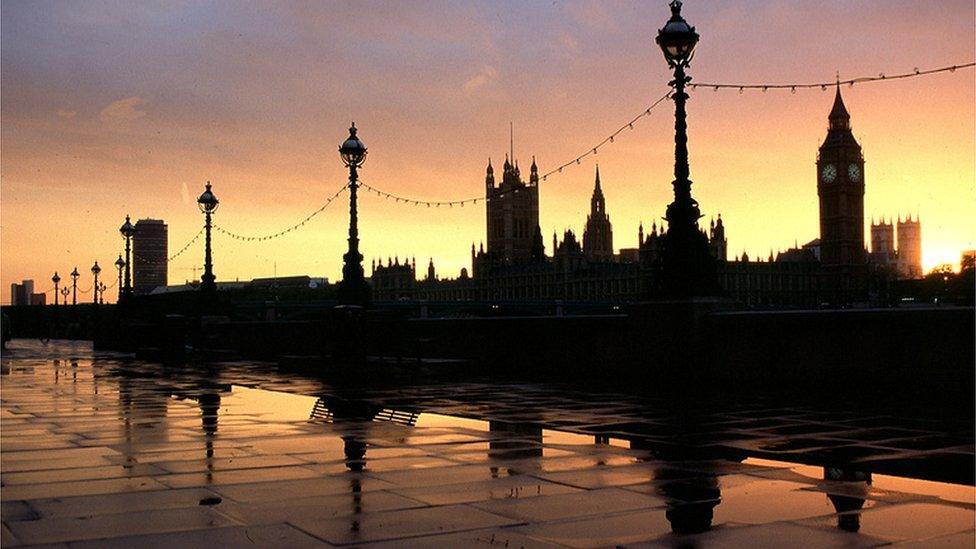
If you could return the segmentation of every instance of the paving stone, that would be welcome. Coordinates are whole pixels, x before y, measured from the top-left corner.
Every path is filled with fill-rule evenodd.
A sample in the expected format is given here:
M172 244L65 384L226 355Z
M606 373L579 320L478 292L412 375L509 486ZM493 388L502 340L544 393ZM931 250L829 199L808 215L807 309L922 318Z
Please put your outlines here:
M276 481L213 487L214 491L226 497L243 502L292 500L312 496L339 494L355 489L360 491L389 489L396 486L388 482L378 479L356 474L349 474L299 480Z
M640 494L620 489L609 488L554 495L547 495L538 497L495 499L487 502L473 503L474 507L524 522L536 522L641 509L648 509L664 505L664 499L656 496Z
M174 547L185 549L212 549L216 547L242 547L246 546L294 548L317 547L328 547L328 544L310 536L287 524L275 524L269 525L224 527L180 532L122 537L85 542L71 543L72 549L129 549L136 546L142 549L168 549Z
M943 504L925 503L907 503L881 506L851 515L859 526L858 533L875 537L890 541L918 541L972 531L974 514L972 509ZM809 524L822 526L835 524L839 520L835 517L824 517L805 522Z
M69 517L80 518L105 514L115 514L142 511L198 507L202 499L214 497L215 493L209 490L197 488L124 493L118 493L84 496L31 500L30 505L45 518L62 518Z
M54 497L67 497L81 495L157 490L167 488L164 484L149 477L111 479L24 485L5 487L0 494L3 501L36 499Z
M355 486L350 486L346 493L330 495L271 501L259 501L242 503L227 499L218 506L220 512L244 524L260 524L300 520L325 520L349 515L410 508L426 507L426 503L386 491L357 491Z
M580 489L549 482L527 475L515 475L477 482L468 482L443 485L408 488L393 488L389 491L432 505L443 505L520 498L518 499L576 492Z
M127 466L117 465L96 466L81 468L35 471L12 473L3 473L3 481L5 486L13 486L17 485L99 479L143 477L166 473L162 469L146 464L135 464Z
M655 509L600 516L576 520L532 524L516 528L516 531L536 539L576 548L607 547L627 545L659 537L671 531L671 527L665 515L664 509Z
M361 546L376 549L414 549L444 547L475 547L537 549L555 549L563 546L528 537L509 528L498 528L449 534L401 539L390 541L365 544Z
M116 514L100 515L83 519L66 517L9 523L9 527L16 537L26 544L47 543L155 533L171 532L232 525L232 521L212 509L199 507L191 509L169 509Z
M463 505L441 507L413 509L361 514L330 520L316 520L300 519L292 521L295 526L319 538L334 544L359 544L367 542L478 529L516 524L519 522Z
M309 479L319 477L318 473L305 467L298 466L284 467L285 466L254 469L228 470L199 473L173 474L158 477L159 482L167 486L174 488L209 486L217 486L234 484L257 483L305 478Z

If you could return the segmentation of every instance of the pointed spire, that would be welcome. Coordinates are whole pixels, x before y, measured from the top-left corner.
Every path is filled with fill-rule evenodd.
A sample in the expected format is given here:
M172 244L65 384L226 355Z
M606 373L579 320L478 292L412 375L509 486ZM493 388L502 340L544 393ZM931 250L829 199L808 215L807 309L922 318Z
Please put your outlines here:
M849 129L850 115L846 108L841 95L839 82L836 87L835 99L830 113L828 117L830 124L830 129Z
M493 174L493 168L491 160L491 159L489 156L487 166L486 173L491 174Z
M600 191L600 176L599 165L597 162L596 166L595 181L595 190Z
M530 168L532 172L537 172L538 168L536 162L535 156L533 154L532 159L532 163Z

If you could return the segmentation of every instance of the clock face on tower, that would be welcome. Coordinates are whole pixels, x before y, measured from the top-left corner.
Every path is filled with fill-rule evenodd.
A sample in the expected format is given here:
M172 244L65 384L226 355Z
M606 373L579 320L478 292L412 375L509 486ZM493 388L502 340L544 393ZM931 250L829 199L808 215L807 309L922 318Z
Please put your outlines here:
M861 170L857 164L850 164L848 168L848 176L851 181L856 183L861 181Z
M823 183L830 183L834 181L837 175L836 167L832 164L827 164L823 166L821 175Z

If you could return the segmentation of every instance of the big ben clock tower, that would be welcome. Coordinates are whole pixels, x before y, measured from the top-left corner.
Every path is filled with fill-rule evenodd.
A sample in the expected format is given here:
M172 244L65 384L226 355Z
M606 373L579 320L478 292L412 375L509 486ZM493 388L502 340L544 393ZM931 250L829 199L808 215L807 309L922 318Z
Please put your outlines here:
M843 102L838 85L833 106L829 116L829 130L817 157L821 260L826 276L825 287L832 301L848 301L858 296L865 283L864 212L864 161L861 148L853 136L850 126L850 116Z

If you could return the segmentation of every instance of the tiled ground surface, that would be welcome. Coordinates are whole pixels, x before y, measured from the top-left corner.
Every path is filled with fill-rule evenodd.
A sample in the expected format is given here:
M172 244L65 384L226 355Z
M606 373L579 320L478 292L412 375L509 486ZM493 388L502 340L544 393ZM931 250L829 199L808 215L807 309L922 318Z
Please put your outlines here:
M3 546L164 547L367 545L398 547L604 547L728 547L861 546L974 547L974 487L911 479L877 473L904 470L934 479L972 471L973 450L972 426L899 419L887 414L849 414L803 408L721 409L699 414L678 413L669 401L577 392L535 385L442 385L350 392L310 379L275 374L254 364L169 368L101 355L93 359L90 347L80 344L15 342L3 358L0 458Z

